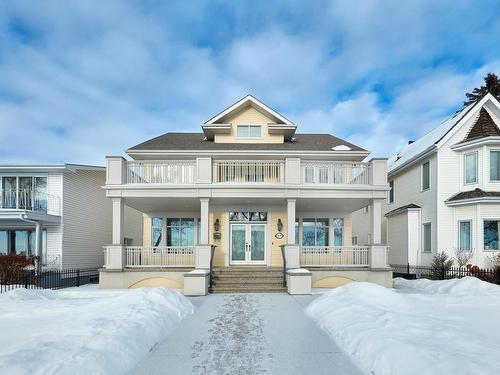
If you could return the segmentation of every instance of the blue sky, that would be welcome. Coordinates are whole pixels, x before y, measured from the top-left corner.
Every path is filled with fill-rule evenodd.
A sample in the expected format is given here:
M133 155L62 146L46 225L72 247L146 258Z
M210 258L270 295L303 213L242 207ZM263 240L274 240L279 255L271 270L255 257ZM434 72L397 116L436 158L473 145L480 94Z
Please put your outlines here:
M103 164L105 155L122 154L124 149L168 131L200 131L201 123L249 92L297 123L299 132L328 132L347 139L372 151L372 156L389 156L400 147L434 127L445 117L461 108L465 92L482 83L482 77L489 71L500 73L500 1L376 1L188 1L21 1L2 1L0 8L0 162L66 162Z

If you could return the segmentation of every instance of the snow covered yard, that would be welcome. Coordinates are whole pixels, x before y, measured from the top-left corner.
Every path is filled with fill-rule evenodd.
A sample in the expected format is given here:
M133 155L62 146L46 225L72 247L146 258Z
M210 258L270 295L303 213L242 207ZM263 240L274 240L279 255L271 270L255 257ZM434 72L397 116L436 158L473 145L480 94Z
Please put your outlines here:
M440 281L396 279L394 290L373 284L365 283L353 283L327 292L309 305L306 311L359 365L368 374L454 374L500 374L500 286L484 282L473 277Z
M154 347L188 315L193 313L193 304L176 290L164 289L100 290L94 287L82 287L55 291L51 290L33 290L19 289L0 295L0 374L125 374Z

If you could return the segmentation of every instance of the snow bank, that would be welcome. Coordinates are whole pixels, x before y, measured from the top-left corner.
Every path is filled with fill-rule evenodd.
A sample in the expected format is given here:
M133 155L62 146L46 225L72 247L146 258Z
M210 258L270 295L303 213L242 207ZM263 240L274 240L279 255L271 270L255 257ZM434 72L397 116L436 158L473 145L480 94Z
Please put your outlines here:
M498 316L500 309L500 287L472 278L465 278L461 280L432 281L424 280L409 281L398 279L395 283L395 289L385 288L371 283L353 283L333 290L321 296L308 306L307 312L359 365L368 374L420 374L500 374L500 320Z
M68 290L33 290L19 289L0 295L0 374L125 374L160 341L179 324L182 319L193 312L193 304L178 292L170 289L99 290L90 288L74 289Z

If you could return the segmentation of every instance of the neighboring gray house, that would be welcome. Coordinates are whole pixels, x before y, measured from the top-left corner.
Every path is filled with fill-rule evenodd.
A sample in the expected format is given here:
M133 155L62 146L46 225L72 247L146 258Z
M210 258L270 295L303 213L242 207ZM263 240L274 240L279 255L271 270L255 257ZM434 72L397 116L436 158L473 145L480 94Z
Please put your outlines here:
M44 266L51 268L97 268L103 265L103 245L111 243L111 205L102 187L105 183L106 176L105 167L71 164L45 165L28 164L24 165L4 164L0 166L0 254L15 253L25 255L40 255ZM127 209L127 220L134 223L131 231L125 231L127 243L141 244L142 238L141 214L131 209Z

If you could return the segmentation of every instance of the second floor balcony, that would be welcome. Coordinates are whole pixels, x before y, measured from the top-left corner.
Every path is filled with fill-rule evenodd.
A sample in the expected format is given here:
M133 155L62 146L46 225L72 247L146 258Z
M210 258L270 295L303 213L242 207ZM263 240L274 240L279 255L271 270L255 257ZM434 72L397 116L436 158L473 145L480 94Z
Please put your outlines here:
M23 210L32 211L54 215L60 215L60 201L59 197L47 193L43 191L38 191L31 189L0 189L0 209L9 210Z
M229 184L246 184L250 185L271 184L337 186L354 185L373 185L374 178L384 185L386 180L385 169L385 160L375 160L367 163L344 161L318 161L302 160L298 158L286 158L282 160L213 160L209 157L192 160L136 161L127 161L120 157L108 157L107 184L160 185Z

